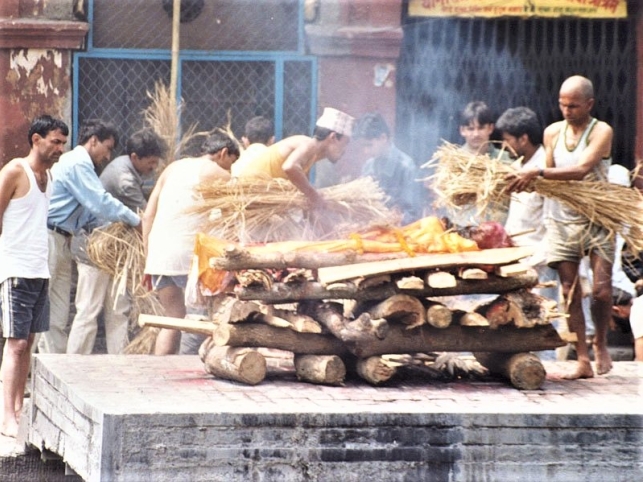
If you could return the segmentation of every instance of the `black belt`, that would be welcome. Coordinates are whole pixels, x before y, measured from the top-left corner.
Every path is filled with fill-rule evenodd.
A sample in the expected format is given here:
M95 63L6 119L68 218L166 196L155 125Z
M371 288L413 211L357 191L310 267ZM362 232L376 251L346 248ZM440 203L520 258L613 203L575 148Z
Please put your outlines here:
M67 237L71 237L71 233L68 232L56 226L52 225L48 223L47 226L48 229L54 232L64 236Z

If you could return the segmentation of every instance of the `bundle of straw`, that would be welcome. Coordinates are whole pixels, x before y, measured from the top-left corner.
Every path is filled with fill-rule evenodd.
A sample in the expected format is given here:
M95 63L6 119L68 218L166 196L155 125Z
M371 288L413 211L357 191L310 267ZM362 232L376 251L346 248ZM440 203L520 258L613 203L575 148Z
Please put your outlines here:
M389 225L398 219L385 205L387 197L372 178L363 178L351 182L319 190L325 201L324 211L311 209L309 201L292 183L283 179L275 179L268 181L256 179L240 179L233 183L207 182L197 188L202 200L191 212L203 217L203 231L231 241L256 242L260 243L289 240L317 240L338 238L374 225Z
M643 250L643 232L640 227L643 220L643 198L638 190L602 181L558 181L539 178L533 180L530 190L558 201L575 210L595 225L601 226L612 235L619 234L624 238L629 250L637 253ZM456 209L465 205L474 205L479 213L484 211L508 196L506 175L517 172L511 167L486 155L473 155L450 143L445 143L438 150L432 160L422 167L435 169L435 173L429 178L438 197L438 202L447 208Z
M121 222L117 222L94 230L88 238L86 252L91 262L100 269L110 274L113 278L113 289L115 293L123 294L129 292L133 300L133 305L130 315L130 326L137 326L138 313L142 313L158 315L163 311L159 301L154 294L148 291L143 284L145 257L142 236L136 229Z
M179 102L171 95L169 87L161 81L156 81L153 92L147 92L150 104L142 113L145 124L159 135L166 143L168 147L167 156L159 164L157 171L158 176L169 163L180 157L188 145L198 139L203 139L211 133L207 131L197 132L197 124L192 124L183 133L181 129L180 120L184 102Z

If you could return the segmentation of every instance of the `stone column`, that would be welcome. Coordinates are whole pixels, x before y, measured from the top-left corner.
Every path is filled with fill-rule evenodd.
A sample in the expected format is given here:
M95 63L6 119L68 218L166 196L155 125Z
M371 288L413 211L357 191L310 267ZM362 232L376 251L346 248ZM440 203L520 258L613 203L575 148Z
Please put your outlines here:
M45 113L62 118L71 126L71 51L82 47L88 28L88 23L73 20L73 0L61 0L57 2L40 2L36 0L1 0L0 5L0 167L12 158L25 155L29 149L27 135L31 120L38 115Z

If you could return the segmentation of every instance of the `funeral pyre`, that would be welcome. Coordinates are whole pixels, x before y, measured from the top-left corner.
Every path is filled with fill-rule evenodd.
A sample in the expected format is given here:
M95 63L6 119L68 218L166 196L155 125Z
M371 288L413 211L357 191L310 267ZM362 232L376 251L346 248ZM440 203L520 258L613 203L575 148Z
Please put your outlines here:
M559 315L551 302L529 291L538 283L536 272L517 261L531 254L532 249L512 247L501 227L484 225L475 230L479 243L492 249L480 249L477 242L445 228L438 218L428 217L404 227L379 227L352 233L347 238L322 241L286 241L247 246L199 234L195 250L196 260L191 278L207 296L210 320L200 321L141 316L140 323L209 335L199 350L207 371L216 377L252 384L260 383L266 377L266 359L259 348L285 350L294 354L294 364L299 381L336 385L342 383L348 371L375 385L391 380L400 366L412 364L427 367L436 362L435 352L473 352L479 363L493 372L505 375L517 388L532 389L542 386L546 370L532 351L552 349L565 344L549 322ZM487 294L485 298L465 296Z

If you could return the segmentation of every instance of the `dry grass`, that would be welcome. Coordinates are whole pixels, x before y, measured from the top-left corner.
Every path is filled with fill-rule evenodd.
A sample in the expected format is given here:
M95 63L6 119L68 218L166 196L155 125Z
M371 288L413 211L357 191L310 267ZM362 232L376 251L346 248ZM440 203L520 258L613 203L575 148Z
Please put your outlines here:
M153 92L146 92L151 104L141 112L146 125L162 137L168 146L167 157L161 161L157 170L159 175L167 165L176 159L181 158L186 147L198 139L207 137L210 133L206 131L197 132L197 125L191 125L182 133L180 121L182 109L182 102L177 103L177 99L170 95L169 87L161 81L157 81Z
M324 211L312 210L306 197L291 182L281 179L266 181L251 179L240 179L233 183L215 182L204 183L197 188L203 201L191 212L204 217L203 231L231 241L254 242L268 242L290 240L317 240L338 238L373 225L393 225L398 218L385 206L386 196L376 183L370 177L347 183L319 190L326 201Z
M88 239L86 251L89 258L98 268L110 274L113 278L113 288L118 293L130 293L133 303L130 315L130 326L136 328L138 315L142 313L157 315L162 314L163 310L156 296L145 287L143 283L145 260L142 236L137 230L119 221L94 230Z
M602 181L555 181L536 177L529 189L546 197L554 198L587 218L593 223L606 229L611 235L620 234L625 240L630 250L643 251L643 233L641 229L641 220L643 220L643 198L638 190ZM435 173L430 179L441 204L448 208L454 209L466 205L474 205L479 213L484 211L508 196L506 176L516 170L496 159L492 159L487 155L473 155L452 144L446 143L438 149L433 160L424 167L435 167Z

